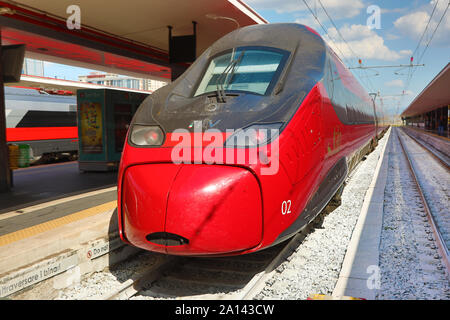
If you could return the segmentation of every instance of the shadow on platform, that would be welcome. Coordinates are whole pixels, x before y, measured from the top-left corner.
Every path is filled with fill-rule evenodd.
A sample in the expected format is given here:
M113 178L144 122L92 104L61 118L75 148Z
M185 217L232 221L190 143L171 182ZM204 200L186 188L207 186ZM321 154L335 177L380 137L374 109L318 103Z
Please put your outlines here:
M99 189L116 186L117 182L117 172L85 172L83 173L78 170L78 163L76 161L63 163L46 165L13 170L13 179L14 185L11 191L4 193L0 193L0 214L38 204Z

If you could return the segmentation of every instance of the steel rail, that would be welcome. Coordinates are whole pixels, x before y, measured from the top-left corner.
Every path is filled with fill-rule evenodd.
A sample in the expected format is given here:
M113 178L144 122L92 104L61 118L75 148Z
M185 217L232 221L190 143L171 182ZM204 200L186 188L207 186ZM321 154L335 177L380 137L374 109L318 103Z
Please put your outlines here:
M112 291L100 296L94 296L88 300L127 300L141 291L145 287L150 285L162 277L165 272L166 272L175 266L175 257L166 256L161 259L155 264L133 276L129 279L121 284L119 287Z
M404 145L404 142L397 131L397 137L403 150L405 156L407 160L408 166L421 199L424 206L424 210L427 216L429 223L434 234L437 246L442 258L442 260L446 269L447 276L450 276L450 265L449 258L448 249L442 237L429 207L426 199L424 195L413 166L411 158Z

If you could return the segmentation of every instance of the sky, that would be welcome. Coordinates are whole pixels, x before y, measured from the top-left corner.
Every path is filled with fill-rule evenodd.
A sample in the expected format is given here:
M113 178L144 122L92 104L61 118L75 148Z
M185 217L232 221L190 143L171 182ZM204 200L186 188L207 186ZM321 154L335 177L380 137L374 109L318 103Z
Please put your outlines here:
M246 0L245 2L271 23L293 22L308 25L318 32L334 50L347 67L358 67L360 58L363 66L390 66L409 65L413 55L413 64L425 64L423 67L406 68L396 67L390 68L350 69L368 92L380 92L384 108L391 114L401 113L427 85L450 61L450 17L449 0L380 0L376 1L356 0ZM313 13L320 23L314 18Z
M44 61L44 77L48 77L61 79L68 80L78 81L78 75L86 75L95 70L76 67Z
M410 68L404 67L357 69L350 69L368 92L380 92L384 109L390 114L397 114L402 112L438 73L443 69L450 60L450 0L335 0L244 0L263 17L271 23L291 22L305 24L316 30L334 50L347 67L358 67L360 58L363 67L378 66L392 66L409 65L413 55L413 64L423 64L426 66ZM78 81L78 75L87 75L91 70L45 62L44 76ZM317 18L318 22L305 4L306 3Z

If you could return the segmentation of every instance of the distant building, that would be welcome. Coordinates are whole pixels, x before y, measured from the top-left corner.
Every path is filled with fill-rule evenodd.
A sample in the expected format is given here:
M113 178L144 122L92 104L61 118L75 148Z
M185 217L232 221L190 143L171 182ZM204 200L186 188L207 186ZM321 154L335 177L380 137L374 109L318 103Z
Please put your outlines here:
M136 78L109 73L92 72L88 75L78 76L79 81L91 83L101 85L118 87L134 89L150 91L154 91L168 84L168 82L146 79Z
M22 74L35 76L39 76L44 77L44 61L37 60L26 58L25 57L22 72Z

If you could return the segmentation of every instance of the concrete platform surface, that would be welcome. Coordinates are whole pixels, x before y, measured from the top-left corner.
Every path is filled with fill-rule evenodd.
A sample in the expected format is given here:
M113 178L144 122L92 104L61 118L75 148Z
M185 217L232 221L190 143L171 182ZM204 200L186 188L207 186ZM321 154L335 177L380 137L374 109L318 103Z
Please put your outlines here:
M13 171L13 178L14 186L10 192L0 193L0 214L14 210L18 210L25 207L66 197L108 187L116 186L117 180L117 172L90 172L80 173L78 169L78 162L72 162L44 165L18 169Z
M371 300L375 299L380 280L379 267L379 249L383 217L383 212L384 192L387 178L389 150L391 129L385 134L389 135L388 139L381 153L371 184L367 190L359 218L353 232L351 240L347 250L338 280L332 295L335 297L349 296Z
M413 127L408 126L404 126L403 129L409 134L413 136L413 137L422 141L433 147L433 148L447 157L450 157L450 139L446 137L440 136L436 134L428 132L424 130Z

